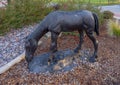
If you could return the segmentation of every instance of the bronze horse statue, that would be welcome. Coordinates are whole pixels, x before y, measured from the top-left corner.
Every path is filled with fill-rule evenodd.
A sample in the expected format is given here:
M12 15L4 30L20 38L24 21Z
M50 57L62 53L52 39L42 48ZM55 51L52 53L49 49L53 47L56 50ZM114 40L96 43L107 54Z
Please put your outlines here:
M98 18L96 14L86 10L80 10L78 11L73 11L69 12L65 11L55 11L48 14L41 22L35 30L31 34L26 37L25 44L25 52L26 50L25 56L27 57L25 57L27 62L29 63L33 58L34 53L37 48L38 44L38 42L42 36L48 32L51 32L51 43L50 50L51 54L54 54L57 50L57 41L58 37L61 32L67 32L78 31L80 35L79 39L80 39L78 46L75 48L74 52L78 53L77 52L81 49L81 46L83 42L84 33L88 34L87 35L93 43L94 47L94 52L93 54L89 59L90 62L95 62L95 60L97 57L98 47L98 43L95 38L94 35L94 33L95 31L98 36L99 34L99 25ZM52 58L50 57L51 62L54 58L54 55Z

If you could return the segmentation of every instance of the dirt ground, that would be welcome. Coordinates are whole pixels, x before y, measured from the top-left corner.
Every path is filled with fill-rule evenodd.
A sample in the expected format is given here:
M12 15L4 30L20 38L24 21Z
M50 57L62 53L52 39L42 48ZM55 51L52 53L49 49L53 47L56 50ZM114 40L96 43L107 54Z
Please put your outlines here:
M86 63L78 62L79 64L79 66L74 68L73 70L67 72L53 73L40 74L30 73L27 68L27 64L25 60L19 63L14 66L8 71L0 75L0 85L120 85L120 37L112 37L108 36L105 26L102 26L100 29L100 36L96 36L99 42L99 46L98 57L97 62L93 63L93 64L88 62ZM78 36L69 35L65 35L65 34L63 35L58 40L58 46L59 50L68 49L68 48L72 49L76 47L79 41L79 40ZM50 43L50 39L43 39L45 42L40 46L38 48L35 55L42 53L48 52L49 51ZM84 49L90 49L91 52L93 50L93 46L90 40L85 35L84 42L82 47L82 51Z

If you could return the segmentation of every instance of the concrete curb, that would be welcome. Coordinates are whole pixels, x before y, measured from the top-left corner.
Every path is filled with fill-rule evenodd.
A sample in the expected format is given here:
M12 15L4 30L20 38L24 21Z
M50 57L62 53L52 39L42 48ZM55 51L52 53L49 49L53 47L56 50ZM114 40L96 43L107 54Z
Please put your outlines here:
M0 68L0 74L1 74L7 71L8 70L17 63L18 63L25 58L25 52L23 52L23 53L11 61Z

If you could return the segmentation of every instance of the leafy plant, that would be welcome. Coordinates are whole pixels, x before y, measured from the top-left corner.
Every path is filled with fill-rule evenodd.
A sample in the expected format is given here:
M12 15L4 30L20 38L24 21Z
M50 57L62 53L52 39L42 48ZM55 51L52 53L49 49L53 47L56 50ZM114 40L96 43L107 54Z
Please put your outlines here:
M116 36L120 36L120 25L117 23L111 20L108 22L108 34L112 36L115 35Z

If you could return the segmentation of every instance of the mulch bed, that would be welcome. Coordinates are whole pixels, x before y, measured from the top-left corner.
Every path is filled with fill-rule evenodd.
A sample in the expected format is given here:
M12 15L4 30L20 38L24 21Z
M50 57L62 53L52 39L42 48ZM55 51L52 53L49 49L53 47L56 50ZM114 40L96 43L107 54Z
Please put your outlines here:
M45 73L40 74L30 73L27 68L27 64L25 60L19 63L14 66L8 71L0 75L0 85L120 85L120 38L118 37L112 37L108 36L106 30L105 26L104 26L100 28L100 36L96 37L97 38L99 42L99 46L98 57L97 62L92 64L88 62L87 63L77 62L80 64L72 70L67 72L53 73L49 73L43 74ZM58 39L58 46L59 50L68 49L72 49L76 47L79 41L79 40L78 36L68 35L61 35L63 36ZM43 39L45 42L40 46L38 48L35 54L35 55L47 52L49 51L50 43L50 39ZM84 41L84 45L83 43L82 49L90 49L91 51L93 50L93 46L90 40L85 35Z

